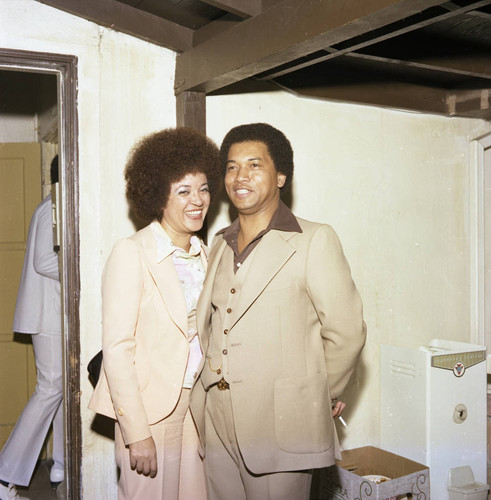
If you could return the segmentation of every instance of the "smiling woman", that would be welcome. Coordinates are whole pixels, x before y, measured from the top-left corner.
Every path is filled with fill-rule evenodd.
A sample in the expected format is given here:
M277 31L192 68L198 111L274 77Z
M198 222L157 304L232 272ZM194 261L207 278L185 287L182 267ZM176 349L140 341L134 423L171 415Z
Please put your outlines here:
M132 208L139 217L150 222L147 226L129 238L117 242L106 264L103 275L103 364L100 377L89 406L95 411L116 420L115 443L117 464L120 470L119 499L143 498L193 500L206 500L203 469L198 450L198 437L189 409L189 396L202 360L202 351L196 328L196 306L206 270L207 249L195 233L201 229L210 204L210 198L219 185L220 174L218 149L212 141L191 128L165 129L144 138L131 151L125 173L127 196Z
M173 183L170 187L170 194L165 208L163 214L161 225L170 237L174 244L188 251L190 246L189 235L201 229L210 204L210 194L209 187L206 175L202 172L194 174L189 174L184 177L178 182Z

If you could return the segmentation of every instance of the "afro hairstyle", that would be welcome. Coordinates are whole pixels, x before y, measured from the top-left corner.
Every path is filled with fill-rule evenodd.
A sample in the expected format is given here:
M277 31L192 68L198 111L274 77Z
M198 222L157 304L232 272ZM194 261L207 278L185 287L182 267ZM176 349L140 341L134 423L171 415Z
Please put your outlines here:
M202 173L206 175L211 197L217 192L221 183L218 147L213 141L194 129L183 127L165 129L145 136L136 143L130 152L125 170L126 195L131 207L138 217L147 222L154 220L161 222L170 192L171 184L178 182L188 174Z

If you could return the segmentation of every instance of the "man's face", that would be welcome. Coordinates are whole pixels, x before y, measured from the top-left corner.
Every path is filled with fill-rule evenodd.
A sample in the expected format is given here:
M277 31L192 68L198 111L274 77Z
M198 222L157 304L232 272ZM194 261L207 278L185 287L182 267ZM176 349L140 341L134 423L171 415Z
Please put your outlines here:
M285 184L286 175L279 173L276 169L267 147L264 143L253 141L232 144L229 151L224 183L228 196L241 215L252 215L271 210L275 211L279 201L279 189Z

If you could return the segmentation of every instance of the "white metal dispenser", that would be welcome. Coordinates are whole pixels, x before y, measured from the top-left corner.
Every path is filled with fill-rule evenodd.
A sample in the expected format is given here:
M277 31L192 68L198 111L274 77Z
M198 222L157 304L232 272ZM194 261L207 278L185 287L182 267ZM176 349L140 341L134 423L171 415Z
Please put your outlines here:
M381 362L381 448L429 466L430 472L431 498L435 500L448 499L447 482L450 469L465 465L470 465L477 481L486 482L486 398L487 380L485 347L466 343L434 339L428 345L413 349L381 344L380 358Z

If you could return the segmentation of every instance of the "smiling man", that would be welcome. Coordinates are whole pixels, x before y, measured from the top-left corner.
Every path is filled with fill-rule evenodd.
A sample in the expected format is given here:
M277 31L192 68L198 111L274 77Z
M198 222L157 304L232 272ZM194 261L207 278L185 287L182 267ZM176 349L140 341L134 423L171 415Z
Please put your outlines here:
M267 124L257 123L235 127L226 136L220 149L222 168L227 194L238 212L238 218L227 228L219 232L212 246L207 274L198 306L198 329L206 357L201 375L193 390L191 405L205 452L205 467L209 500L308 500L313 469L332 465L340 452L333 419L342 411L344 404L338 401L354 370L365 341L366 331L362 316L362 305L337 236L330 226L296 218L280 199L280 195L291 183L293 172L293 152L289 141L282 132Z

